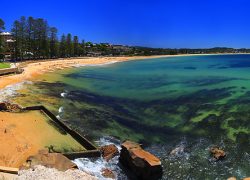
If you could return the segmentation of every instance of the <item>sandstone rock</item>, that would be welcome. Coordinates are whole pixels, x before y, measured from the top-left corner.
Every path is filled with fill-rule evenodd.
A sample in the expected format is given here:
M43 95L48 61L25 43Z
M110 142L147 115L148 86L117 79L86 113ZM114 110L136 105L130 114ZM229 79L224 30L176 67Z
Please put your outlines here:
M103 158L107 161L108 161L114 157L118 155L119 155L119 153L118 148L113 144L109 144L111 145L108 145L100 147L100 150Z
M66 157L59 153L50 153L46 150L40 150L38 154L34 156L29 157L26 162L20 169L27 169L32 168L37 165L41 165L50 168L54 168L61 171L65 171L69 169L75 169L78 167Z
M129 141L125 141L122 145L122 149L121 151L119 160L123 166L127 168L134 173L134 174L138 179L145 180L153 180L160 179L162 176L162 169L161 162L158 158L146 151L142 149L140 145L136 143Z
M212 147L211 149L210 147L210 152L215 160L219 160L223 159L226 155L226 154L223 150L218 147Z
M103 176L106 178L115 179L116 177L114 173L109 169L102 169L102 171L101 171Z
M15 180L97 180L97 178L86 173L77 169L73 170L70 169L64 172L58 170L53 168L47 168L43 166L37 165L39 166L35 166L33 169L23 170L19 171L18 176L12 179Z
M238 180L234 177L231 177L226 180Z
M2 102L4 103L0 103L0 111L14 112L18 112L22 111L22 108L18 105L16 104L12 104L7 102Z

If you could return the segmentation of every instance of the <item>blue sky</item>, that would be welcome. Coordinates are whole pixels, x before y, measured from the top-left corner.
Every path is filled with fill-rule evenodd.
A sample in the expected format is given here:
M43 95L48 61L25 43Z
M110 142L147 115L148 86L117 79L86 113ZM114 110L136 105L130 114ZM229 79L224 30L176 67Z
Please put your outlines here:
M7 29L10 29L13 21L21 16L26 16L41 17L47 19L50 25L58 28L60 34L69 32L87 41L100 42L108 42L116 44L137 45L153 47L186 48L197 48L218 47L218 46L239 48L243 47L250 48L250 2L247 0L70 0L42 0L38 1L32 0L1 0L1 5L0 16L6 23Z

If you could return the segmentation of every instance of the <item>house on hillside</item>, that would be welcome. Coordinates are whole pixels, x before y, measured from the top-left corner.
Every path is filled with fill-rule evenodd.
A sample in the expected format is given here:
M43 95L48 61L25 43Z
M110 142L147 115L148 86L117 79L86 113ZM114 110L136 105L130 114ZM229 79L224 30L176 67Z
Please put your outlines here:
M120 55L126 53L124 54L131 52L132 51L132 47L127 46L123 45L113 45L112 47L113 51L115 54L119 54Z

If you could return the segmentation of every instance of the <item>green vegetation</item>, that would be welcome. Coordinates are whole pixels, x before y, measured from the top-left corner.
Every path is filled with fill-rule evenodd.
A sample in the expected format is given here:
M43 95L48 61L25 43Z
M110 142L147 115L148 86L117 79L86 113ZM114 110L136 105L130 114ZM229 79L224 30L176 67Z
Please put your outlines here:
M10 64L8 63L1 63L0 61L0 69L9 68L10 68Z
M117 45L112 45L108 43L97 43L87 42L79 40L78 36L70 34L62 34L59 41L58 34L58 28L49 26L47 20L40 18L29 17L27 18L23 16L18 20L14 21L11 31L12 33L14 42L6 42L2 36L0 36L0 59L4 59L7 52L9 59L23 60L32 59L62 58L76 57L83 56L139 56L162 55L191 54L200 54L223 53L250 53L250 49L236 49L223 47L219 47L208 49L181 49L159 48L154 48L133 46ZM5 29L4 25L4 21L0 18L0 34Z
M0 36L0 59L3 59L4 58L3 54L5 50L4 49L4 42L2 36ZM4 31L3 30L5 29L5 25L4 27L5 24L4 21L0 18L0 33Z

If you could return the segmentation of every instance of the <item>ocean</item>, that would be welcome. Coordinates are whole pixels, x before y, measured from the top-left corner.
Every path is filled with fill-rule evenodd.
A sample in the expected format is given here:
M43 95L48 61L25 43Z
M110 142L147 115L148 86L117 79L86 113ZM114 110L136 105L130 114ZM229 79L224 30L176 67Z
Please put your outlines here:
M15 96L14 101L24 106L37 105L45 105L63 121L79 132L97 143L110 141L117 143L127 139L141 143L145 149L153 153L161 159L164 171L163 179L226 179L232 176L242 178L250 175L250 68L250 55L206 55L202 56L186 56L139 60L95 66L88 66L56 71L42 76L39 81L21 84L23 88L15 89ZM119 174L118 179L127 179L117 164L118 160L108 164L99 159L76 159L78 166L88 165L90 171L95 166L107 166L113 169ZM213 161L209 152L209 148L215 145L224 149L227 155L225 159L217 162ZM176 148L180 150L177 155L173 156L169 153Z

